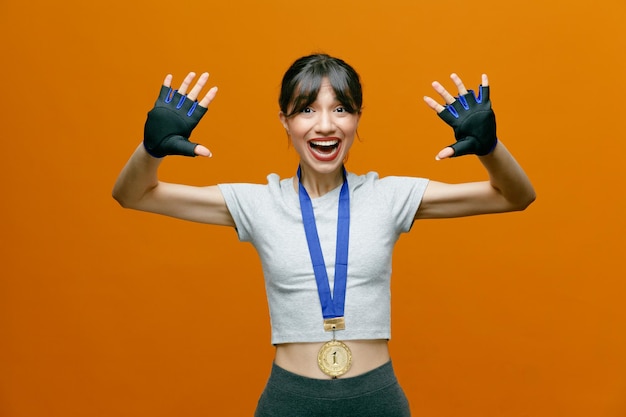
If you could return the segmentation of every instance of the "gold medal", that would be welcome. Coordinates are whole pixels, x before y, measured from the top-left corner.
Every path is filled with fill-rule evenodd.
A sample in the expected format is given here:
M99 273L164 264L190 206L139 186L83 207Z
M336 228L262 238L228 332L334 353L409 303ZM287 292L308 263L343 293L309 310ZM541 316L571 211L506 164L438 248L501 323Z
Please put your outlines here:
M319 351L318 356L318 366L323 373L334 378L344 374L350 369L351 365L352 355L350 350L347 345L342 342L335 340L331 340L323 345Z

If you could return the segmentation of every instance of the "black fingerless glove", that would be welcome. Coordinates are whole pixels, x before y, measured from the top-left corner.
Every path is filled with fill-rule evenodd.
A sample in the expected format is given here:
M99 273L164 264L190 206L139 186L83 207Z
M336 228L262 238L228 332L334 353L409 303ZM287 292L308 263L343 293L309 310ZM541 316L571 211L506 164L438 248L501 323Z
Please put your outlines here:
M189 141L191 133L206 112L206 108L199 106L197 101L193 101L166 86L162 86L159 96L153 109L149 111L144 129L144 147L151 156L161 158L167 155L176 155L195 156L194 150L197 144Z
M454 157L469 154L474 154L482 156L489 154L495 147L497 143L495 115L491 107L491 103L489 97L489 86L479 86L479 96L476 97L474 91L470 90L465 95L456 97L456 100L439 113L440 118L453 128L457 142L451 145L454 151Z

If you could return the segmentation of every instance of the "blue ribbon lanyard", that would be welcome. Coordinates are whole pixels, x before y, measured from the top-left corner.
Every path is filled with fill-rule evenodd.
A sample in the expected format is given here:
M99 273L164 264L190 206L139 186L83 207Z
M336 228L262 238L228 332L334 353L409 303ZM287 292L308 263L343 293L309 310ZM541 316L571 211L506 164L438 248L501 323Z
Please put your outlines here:
M322 309L323 318L327 319L343 317L344 313L347 276L350 216L350 201L346 170L343 168L344 181L340 191L338 213L334 287L333 294L331 294L327 272L318 234L311 200L306 190L300 181L301 171L299 166L297 173L299 184L299 197L304 227Z

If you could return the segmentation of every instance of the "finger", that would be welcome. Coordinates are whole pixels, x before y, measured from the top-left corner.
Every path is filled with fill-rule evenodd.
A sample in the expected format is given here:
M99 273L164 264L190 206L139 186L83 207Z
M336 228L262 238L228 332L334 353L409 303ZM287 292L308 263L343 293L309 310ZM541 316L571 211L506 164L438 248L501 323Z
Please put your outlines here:
M450 104L455 101L455 98L449 93L447 91L439 82L436 81L432 83L432 86L435 90L444 100L447 104Z
M439 160L449 158L453 156L455 152L454 153L454 149L450 147L446 147L439 152L435 158L437 160Z
M198 80L187 96L193 101L195 101L199 94L202 89L206 83L209 77L209 73L205 72L203 73L202 73Z
M484 86L488 86L489 85L488 80L487 74L482 74L482 83L480 83Z
M199 156L211 157L213 155L212 154L209 149L202 145L198 144L194 149L194 153Z
M450 77L455 84L457 88L458 92L460 96L467 94L468 92L462 81L459 76L455 73L454 73L450 75Z
M218 89L217 87L212 87L202 99L198 104L202 107L207 108L208 106L216 96Z
M185 78L182 83L178 90L179 94L184 95L186 95L187 90L189 86L195 77L197 75L193 72L190 72Z
M424 96L423 98L427 105L432 109L438 113L439 113L445 109L445 107L437 102L432 98L427 96Z
M169 88L171 86L172 76L171 74L167 74L164 80L163 84L164 86Z

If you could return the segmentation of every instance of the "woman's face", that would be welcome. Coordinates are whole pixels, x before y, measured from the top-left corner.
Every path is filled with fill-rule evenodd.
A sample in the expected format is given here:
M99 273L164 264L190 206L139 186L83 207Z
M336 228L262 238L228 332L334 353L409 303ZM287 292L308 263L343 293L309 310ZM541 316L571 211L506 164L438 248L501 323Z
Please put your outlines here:
M360 114L350 114L337 99L329 80L324 79L315 101L301 112L288 118L281 112L280 119L300 157L300 162L304 169L309 168L320 173L331 173L340 168L354 140L356 133Z

